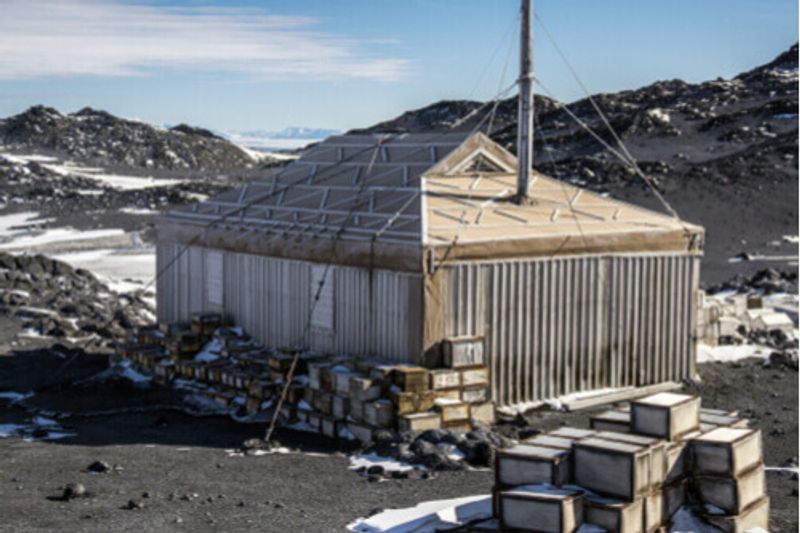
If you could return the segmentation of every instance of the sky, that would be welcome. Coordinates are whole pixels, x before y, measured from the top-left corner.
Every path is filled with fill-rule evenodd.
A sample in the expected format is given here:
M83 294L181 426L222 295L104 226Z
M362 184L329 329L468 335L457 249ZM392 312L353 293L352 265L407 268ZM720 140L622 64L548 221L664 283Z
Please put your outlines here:
M519 0L0 0L0 116L14 115L35 104L49 105L67 113L88 106L156 124L187 123L220 131L277 130L292 126L345 129L367 126L442 99L490 99L513 83L517 70ZM637 88L661 79L679 78L692 82L731 76L772 59L798 40L798 0L535 0L535 75L553 96L567 102L584 96L545 33L546 27L591 93Z

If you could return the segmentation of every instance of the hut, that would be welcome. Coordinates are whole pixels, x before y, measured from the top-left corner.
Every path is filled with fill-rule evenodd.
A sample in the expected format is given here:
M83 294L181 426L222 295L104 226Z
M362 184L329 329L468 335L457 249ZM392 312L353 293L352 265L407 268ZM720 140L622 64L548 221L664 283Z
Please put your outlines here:
M435 365L446 339L470 337L483 346L490 368L493 399L499 406L534 401L582 391L653 384L694 377L697 294L704 229L678 219L638 207L532 172L526 182L527 202L515 201L519 180L516 157L482 133L346 135L332 137L310 149L276 175L165 214L158 223L157 266L157 309L159 321L184 321L197 311L219 311L269 347L291 346L367 358Z

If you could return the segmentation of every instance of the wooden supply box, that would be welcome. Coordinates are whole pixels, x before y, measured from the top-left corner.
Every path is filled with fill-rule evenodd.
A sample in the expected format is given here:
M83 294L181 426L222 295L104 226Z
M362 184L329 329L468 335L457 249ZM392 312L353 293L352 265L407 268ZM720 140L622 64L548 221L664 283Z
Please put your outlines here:
M650 451L648 447L590 437L573 443L573 470L575 483L587 489L601 494L624 499L629 501L644 495L649 487Z
M430 389L435 390L459 388L461 385L461 373L456 370L445 368L440 369L433 369L429 371L430 385Z
M428 390L429 384L428 370L422 367L402 365L394 367L392 374L392 382L404 392L422 392Z
M664 438L671 441L677 440L680 436L698 429L700 425L699 421L700 397L664 392L640 399L631 403L631 431L638 434Z
M712 515L708 514L704 515L705 520L721 530L724 533L745 533L752 530L759 529L765 531L769 531L769 498L765 496L737 515L728 516Z
M694 460L694 470L699 474L707 474L734 477L762 462L762 442L760 429L719 428L699 436L691 441Z
M581 492L549 488L545 489L536 487L519 487L514 489L500 492L498 496L498 508L501 527L515 531L524 531L542 533L571 533L577 530L583 522L583 496Z
M484 346L482 337L456 337L445 339L442 344L442 353L444 366L450 368L460 368L485 365Z
M590 417L590 426L592 430L599 431L611 431L623 433L628 433L631 431L630 424L630 413L617 410L610 410L597 415Z
M640 498L631 502L594 496L587 496L584 500L584 521L602 528L607 531L617 533L641 533L644 517L644 500Z
M741 474L736 477L724 477L699 475L694 478L694 484L697 495L702 503L712 505L722 510L729 515L736 515L742 513L747 507L761 499L766 493L766 484L764 466L760 464Z
M667 442L662 439L633 434L614 432L608 432L600 431L593 437L616 442L621 442L639 446L647 447L650 452L649 481L650 488L659 489L665 480L665 474Z
M561 485L569 483L571 479L571 467L570 462L571 452L559 449L521 444L510 448L497 450L495 460L495 483L498 488L506 488L515 486L546 483L556 485Z
M398 431L423 431L431 429L441 429L441 416L435 412L428 412L426 413L418 413L402 415L398 418Z

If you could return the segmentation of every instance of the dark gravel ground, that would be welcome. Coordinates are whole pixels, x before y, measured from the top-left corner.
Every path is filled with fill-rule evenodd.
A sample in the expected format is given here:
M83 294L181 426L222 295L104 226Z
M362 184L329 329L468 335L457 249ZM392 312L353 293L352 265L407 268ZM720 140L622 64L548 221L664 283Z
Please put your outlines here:
M173 409L181 402L181 394L157 387L137 388L121 380L73 387L68 383L100 371L105 364L102 356L87 356L53 379L64 360L45 351L29 350L0 357L0 390L27 391L45 382L50 386L19 406L0 400L0 424L29 420L34 412L51 411L74 413L58 422L77 436L50 442L27 442L17 438L0 439L0 531L18 532L37 531L192 531L342 531L350 521L380 509L408 507L427 500L488 493L492 484L491 471L444 472L426 480L417 479L371 482L349 470L344 449L314 435L280 430L278 440L298 453L255 456L231 456L228 451L248 438L263 436L264 425L238 423L222 416L191 416ZM764 431L766 465L780 467L797 458L797 371L761 367L760 361L739 363L700 365L701 384L691 389L703 395L705 406L739 410ZM772 531L797 531L797 475L768 472L768 488L772 503ZM532 426L545 430L565 424L587 427L590 412L562 413L543 411L531 416ZM67 502L58 499L67 483L82 483L90 495ZM87 472L88 465L99 460L120 468L99 474ZM131 500L143 508L125 510ZM98 411L123 410L101 415Z

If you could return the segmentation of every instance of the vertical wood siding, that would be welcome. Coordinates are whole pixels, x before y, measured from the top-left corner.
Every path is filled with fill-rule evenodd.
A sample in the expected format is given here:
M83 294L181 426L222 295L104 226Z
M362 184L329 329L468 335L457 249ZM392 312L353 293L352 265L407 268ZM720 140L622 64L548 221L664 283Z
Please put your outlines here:
M490 362L493 398L501 405L541 400L577 392L610 387L640 386L692 377L694 373L694 325L696 321L694 301L699 279L699 259L692 256L647 255L603 256L456 264L446 267L444 325L445 336L482 335Z
M392 361L414 361L421 353L421 276L405 273L336 266L327 270L326 283L333 283L334 303L334 329L306 329L316 286L312 286L311 263L229 252L223 252L223 307L209 301L209 287L206 282L207 254L212 252L199 247L192 247L175 260L183 245L161 242L157 248L157 269L164 272L157 282L157 315L160 322L189 321L192 312L207 310L221 312L267 346L276 347L307 346L316 351L374 357Z

